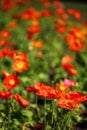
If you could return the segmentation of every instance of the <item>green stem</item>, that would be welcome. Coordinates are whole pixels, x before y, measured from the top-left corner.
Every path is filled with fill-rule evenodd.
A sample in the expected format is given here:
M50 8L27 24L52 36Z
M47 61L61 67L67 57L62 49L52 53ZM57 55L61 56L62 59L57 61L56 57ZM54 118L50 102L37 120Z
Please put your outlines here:
M70 118L71 116L70 112L68 112L65 118L66 122L66 124L64 120L64 123L63 130L67 130L66 126L67 128L67 123L69 125Z
M53 129L55 129L55 126L57 122L57 112L58 112L56 104L56 100L54 99L52 102L52 117L51 124L53 125Z
M44 126L45 130L47 130L46 127L46 97L44 100Z
M7 129L9 129L10 130L11 126L10 127L11 117L11 112L12 114L11 105L11 101L10 103L8 99L7 104L7 108L8 116Z
M54 116L54 101L52 101L52 118L51 123L53 126Z

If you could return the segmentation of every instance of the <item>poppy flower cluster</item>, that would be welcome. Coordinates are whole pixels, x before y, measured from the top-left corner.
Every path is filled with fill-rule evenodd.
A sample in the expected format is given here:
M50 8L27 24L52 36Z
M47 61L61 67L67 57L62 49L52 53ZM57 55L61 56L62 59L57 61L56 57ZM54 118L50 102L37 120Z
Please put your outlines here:
M32 92L36 93L36 95L47 98L52 99L56 99L59 101L57 102L60 107L65 108L71 110L76 109L74 108L78 108L80 103L85 101L87 100L87 96L83 94L79 93L81 92L73 91L69 92L65 90L68 90L73 87L77 84L77 82L73 80L65 79L63 83L61 84L56 83L56 88L58 89L54 89L52 86L48 86L42 83L35 83L35 85L33 87L29 86L28 85L27 90L28 92Z
M72 16L77 20L81 20L82 16L81 11L73 9L69 8L71 9L67 9L67 13Z
M73 110L79 108L81 102L87 101L87 95L81 93L77 91L74 91L74 89L78 84L76 80L66 79L66 77L62 83L54 83L54 86L48 85L50 81L50 83L61 80L61 76L57 77L57 72L61 73L62 69L58 68L56 72L56 68L61 60L61 66L69 74L63 76L73 76L74 79L78 75L78 71L75 67L74 63L76 63L74 58L74 54L71 53L82 51L85 47L85 41L87 34L84 27L87 27L87 23L85 20L84 22L80 21L82 17L82 13L78 10L72 9L65 9L64 5L60 1L56 0L34 0L36 1L28 0L0 0L1 13L4 13L5 17L10 16L5 23L4 16L1 20L2 25L0 32L0 57L3 63L5 59L10 61L10 57L12 61L11 63L11 70L8 69L10 65L5 66L7 62L1 64L2 74L1 78L2 84L0 91L0 99L1 103L8 103L13 101L12 105L16 110L17 114L20 109L15 108L15 104L24 108L28 110L29 105L30 107L29 113L32 109L32 113L28 116L27 112L23 109L24 119L24 123L22 120L18 121L18 126L13 128L18 128L23 125L23 129L31 129L30 126L34 126L37 129L45 129L42 125L38 124L41 122L45 127L46 117L49 121L47 121L49 129L51 129L50 125L56 126L53 121L57 122L59 117L53 116L59 112L54 110L54 105L53 108L47 109L52 105L56 102L56 107L64 108L69 110ZM40 107L38 107L38 104L33 104L36 96L49 100L52 104L44 104L44 108L45 112L43 110L43 105ZM22 72L27 71L30 65L28 58L29 54L31 58L31 64L34 69L27 73L23 73L23 78L22 76ZM6 112L6 116L10 114L10 118L16 118L14 110L10 110L12 111ZM72 20L69 19L73 17L77 20L77 23L79 19L79 25L75 26ZM24 42L27 44L21 45L20 41L22 40L22 36L25 37ZM64 53L62 49L66 49L67 54L64 57L60 58ZM51 124L48 122L50 121L49 117L50 112L53 115ZM45 116L40 119L40 111L42 107L41 114ZM25 88L28 82L32 85L34 81L34 85L28 86ZM15 32L20 32L19 36L17 38ZM28 55L21 51L21 49L25 50ZM36 123L31 122L34 118ZM2 23L4 21L6 29ZM37 9L39 4L42 6ZM25 6L23 5L27 5L26 8L21 8ZM3 117L0 118L2 122L5 118L2 120ZM36 2L36 5L31 2ZM21 85L25 87L20 88ZM46 105L49 107L45 109ZM26 124L26 117L28 122ZM12 124L11 120L8 122ZM9 11L14 8L15 10ZM19 31L22 30L23 34ZM40 73L40 71L45 71L43 72ZM44 75L47 71L46 76ZM22 125L19 124L21 121ZM31 79L31 74L33 78ZM40 61L40 64L37 62ZM79 26L81 23L81 27ZM30 47L28 50L28 46ZM33 55L34 57L32 61ZM45 64L45 60L47 61ZM37 78L33 76L37 76ZM39 121L35 119L39 119ZM15 119L13 123L16 121ZM35 7L31 6L34 5ZM60 42L57 44L55 43ZM37 69L38 67L39 71ZM23 82L20 81L23 80ZM44 83L47 82L47 84ZM65 40L63 41L60 40ZM59 54L58 52L59 49ZM28 78L29 75L29 80ZM31 100L31 105L30 103ZM2 108L1 111L2 113ZM55 109L58 110L60 109ZM7 117L6 120L7 122ZM59 121L58 124L59 126ZM45 121L44 120L45 117Z
M64 79L64 82L62 84L56 83L57 90L58 89L62 91L66 91L69 90L75 86L77 86L77 82L74 80Z
M13 91L12 90L16 88L19 84L20 83L20 79L19 78L16 74L12 73L12 74L5 75L3 82L4 86L7 90L8 91L4 91L0 90L0 98L4 99L8 100L6 99L14 98L19 104L21 106L26 109L28 108L29 104L29 102L24 98L20 96L22 95L18 94L13 94Z
M16 51L11 49L5 48L4 48L0 50L0 58L9 57L11 57L12 58L15 52Z
M83 32L80 28L76 27L72 27L72 29L71 27L69 33L66 38L66 42L68 43L70 51L71 50L72 51L76 51L76 52L80 51L84 49L84 44L85 32Z

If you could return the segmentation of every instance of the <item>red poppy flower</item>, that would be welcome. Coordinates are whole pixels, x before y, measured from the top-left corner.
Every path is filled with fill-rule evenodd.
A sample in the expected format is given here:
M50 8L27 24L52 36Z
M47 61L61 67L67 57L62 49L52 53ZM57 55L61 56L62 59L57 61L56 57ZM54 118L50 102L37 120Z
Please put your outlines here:
M59 97L61 93L60 91L56 90L50 86L48 86L42 83L36 83L34 86L34 87L36 90L36 94L40 96L42 96L48 98L55 98L53 99L59 98Z
M80 11L76 10L74 12L74 16L76 20L81 20L82 15Z
M48 17L52 16L52 12L48 10L45 10L41 12L41 16L44 17Z
M23 6L24 5L24 1L22 0L16 0L16 4L19 6Z
M34 127L39 130L40 130L44 127L40 124L36 124Z
M22 13L21 17L26 20L30 19L34 17L36 13L36 9L34 8L30 8L26 10Z
M9 44L10 43L5 40L0 40L0 45L3 46L8 46Z
M1 50L2 55L5 56L9 57L13 57L15 51L13 50L7 49L9 48L5 48Z
M22 105L22 107L27 109L29 105L29 103L26 99L22 98L19 94L15 94L14 97L14 99L18 102L21 107Z
M65 11L63 8L57 8L55 11L56 14L58 15L62 15L66 12Z
M5 77L3 82L5 87L9 90L16 88L16 87L20 82L20 81L17 76L16 74L9 74L9 75Z
M67 30L65 26L56 26L55 29L60 33L65 33Z
M27 89L28 92L36 92L36 89L34 87L28 86Z
M34 35L35 37L34 33L29 33L28 31L27 36L28 41L29 40L33 39Z
M17 13L13 14L12 13L12 18L16 19L20 19L21 18L21 14Z
M8 99L12 97L12 93L10 92L8 92L0 90L0 98L4 99Z
M68 10L67 8L67 13L71 15L75 14L74 13L74 9L70 8Z
M4 0L3 7L4 10L7 11L10 9L11 9L15 7L15 3L11 0Z
M7 30L3 30L0 32L0 36L3 38L10 38L10 32Z
M38 26L32 26L28 28L28 32L31 33L40 33L41 31L40 27Z
M70 94L70 99L73 100L74 100L78 103L83 102L87 100L87 96L79 92L75 91L71 91Z
M72 110L76 107L79 105L75 103L77 102L73 102L75 101L69 99L69 94L65 93L63 93L63 94L58 101L58 105L63 108L67 109Z
M72 91L72 92L68 94L69 93L63 93L63 94L58 101L58 105L63 108L65 108L71 110L75 109L76 108L80 105L78 104L87 100L87 96L83 94L79 93L81 92Z

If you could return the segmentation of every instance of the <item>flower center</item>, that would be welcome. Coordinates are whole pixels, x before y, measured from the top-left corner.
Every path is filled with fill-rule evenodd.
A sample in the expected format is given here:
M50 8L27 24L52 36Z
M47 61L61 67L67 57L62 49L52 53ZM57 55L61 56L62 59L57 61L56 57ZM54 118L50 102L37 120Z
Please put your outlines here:
M23 66L23 62L18 62L17 67L19 68L23 68L24 64Z
M12 78L9 82L10 85L14 85L15 83L15 82Z

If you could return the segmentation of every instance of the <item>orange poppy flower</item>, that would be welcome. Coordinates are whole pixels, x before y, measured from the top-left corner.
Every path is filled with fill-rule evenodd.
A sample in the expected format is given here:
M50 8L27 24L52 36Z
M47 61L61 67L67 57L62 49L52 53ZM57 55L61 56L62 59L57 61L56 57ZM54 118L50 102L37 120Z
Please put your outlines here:
M37 53L36 57L40 59L44 56L43 55L42 51L41 51L37 52Z
M69 33L66 38L66 42L69 44L74 44L74 43L76 39L75 35L71 33Z
M43 42L41 41L33 41L32 44L33 47L38 48L42 48L43 46Z
M8 25L9 28L15 28L19 25L16 24L18 23L14 21L12 23L11 21Z
M67 70L67 71L69 75L78 75L78 71L73 67Z
M74 35L75 35L76 38L80 38L81 39L85 37L85 33L83 32L84 31L77 27L73 27L70 29L70 33Z
M62 15L66 12L65 11L63 8L57 8L55 11L56 14L58 15Z
M22 105L22 107L27 109L29 105L29 103L26 99L22 98L19 94L15 94L14 97L14 99L18 102L21 107Z
M3 81L5 87L9 90L16 88L16 87L20 82L20 81L17 76L16 74L10 74L6 76Z
M69 49L72 51L80 51L84 49L84 43L81 41L78 40L76 41L72 44L69 45Z
M70 55L67 55L63 57L62 60L62 66L65 64L67 64L73 61L74 59L74 57Z
M65 91L70 89L76 85L77 85L77 82L74 80L64 79L63 83L62 84L56 83L57 90L58 89L62 91Z
M84 49L84 44L83 39L84 41L85 34L82 30L76 27L74 27L70 29L70 33L67 35L66 40L69 45L69 49L72 51L80 51Z
M64 13L64 15L63 13L61 17L65 20L69 19L68 18L68 14L66 13Z
M57 90L58 89L62 91L70 90L71 88L77 85L77 82L74 80L64 79L63 83L62 84L56 83Z
M70 88L62 84L56 83L56 86L59 90L64 91L69 89Z
M39 22L38 19L32 19L31 24L33 26L39 26Z
M45 8L50 8L51 7L51 3L49 2L44 2L44 4L43 4Z
M61 26L65 26L66 24L64 20L60 18L58 18L55 22L56 26L61 25Z
M2 71L3 76L5 77L9 75L9 74L4 68Z
M28 61L27 60L15 59L14 61L14 65L12 66L13 70L14 70L20 73L28 69L29 65Z
M18 51L16 51L13 56L13 60L19 59L20 60L27 60L28 57L27 56L25 53Z

